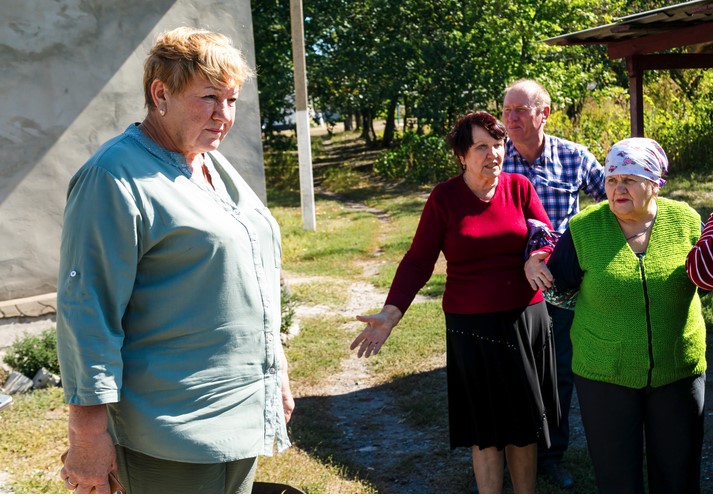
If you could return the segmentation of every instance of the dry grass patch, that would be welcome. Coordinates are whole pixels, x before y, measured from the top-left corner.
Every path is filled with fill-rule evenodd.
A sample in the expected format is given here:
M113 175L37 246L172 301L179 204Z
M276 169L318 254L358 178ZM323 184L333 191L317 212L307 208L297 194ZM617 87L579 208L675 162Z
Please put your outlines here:
M66 448L68 410L63 400L63 389L55 387L13 396L14 404L0 413L0 471L7 474L5 486L7 491L15 493L67 493L59 477L60 463L60 455Z

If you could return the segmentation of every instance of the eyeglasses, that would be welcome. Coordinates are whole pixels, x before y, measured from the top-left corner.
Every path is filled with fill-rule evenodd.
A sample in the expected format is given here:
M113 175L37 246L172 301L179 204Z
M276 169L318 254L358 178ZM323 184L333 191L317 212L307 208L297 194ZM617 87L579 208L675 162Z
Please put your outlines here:
M516 115L523 115L528 113L535 108L527 105L523 105L521 106L512 107L510 106L505 106L503 109L503 115L507 115L512 113Z

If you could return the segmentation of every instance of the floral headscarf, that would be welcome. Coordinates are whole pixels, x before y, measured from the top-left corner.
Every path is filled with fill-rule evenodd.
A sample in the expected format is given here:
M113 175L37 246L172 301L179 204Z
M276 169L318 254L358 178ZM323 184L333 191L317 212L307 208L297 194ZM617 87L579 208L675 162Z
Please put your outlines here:
M663 149L655 140L647 138L635 137L622 140L613 145L606 157L605 164L605 177L625 174L639 176L649 180L661 186L665 185L665 181L662 177L668 172L668 159Z

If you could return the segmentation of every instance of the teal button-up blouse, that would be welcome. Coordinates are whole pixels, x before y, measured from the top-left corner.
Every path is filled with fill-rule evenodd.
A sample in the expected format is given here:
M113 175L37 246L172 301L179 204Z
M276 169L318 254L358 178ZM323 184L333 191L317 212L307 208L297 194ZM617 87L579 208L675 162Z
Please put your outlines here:
M183 155L159 147L132 124L123 134L104 144L70 180L61 244L57 320L58 351L66 403L81 405L108 404L111 431L116 443L157 458L194 463L213 463L271 454L275 440L279 451L289 446L281 397L280 286L280 230L266 207L221 154L209 153L214 189L193 177Z

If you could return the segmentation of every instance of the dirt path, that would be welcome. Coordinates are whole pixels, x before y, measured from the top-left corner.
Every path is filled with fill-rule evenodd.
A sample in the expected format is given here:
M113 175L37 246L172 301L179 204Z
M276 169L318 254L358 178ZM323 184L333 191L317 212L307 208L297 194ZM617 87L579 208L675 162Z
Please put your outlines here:
M388 388L382 388L368 372L366 359L359 359L355 352L341 362L341 370L328 378L314 389L301 391L301 397L322 397L327 399L328 415L341 434L340 447L345 456L363 469L365 476L378 487L380 493L439 493L444 491L429 482L433 479L431 471L419 471L405 474L402 467L405 460L427 460L439 450L444 440L438 440L442 435L414 430L404 419L404 414ZM377 308L382 305L386 295L367 283L355 283L349 289L349 299L345 306L337 311L351 318L371 308ZM363 325L356 320L345 327L344 332L351 337L356 336ZM297 317L314 315L314 309L307 307L297 307ZM434 369L445 366L436 362Z
M403 411L388 388L383 388L368 372L367 359L359 359L355 352L342 361L340 371L332 375L315 388L301 391L301 397L322 397L327 399L328 413L341 434L340 447L348 459L363 469L366 477L378 487L380 493L443 493L443 488L433 483L435 471L412 471L405 473L403 469L404 461L420 460L424 461L433 460L432 455L445 449L443 435L416 430L405 421ZM348 337L356 337L363 324L355 320L355 316L374 308L381 308L387 294L367 282L356 282L349 285L347 302L337 312L353 320L343 328ZM349 209L371 212L384 226L390 221L385 212L355 202L344 202ZM324 306L303 306L296 307L296 319L313 316L326 311ZM318 280L327 284L335 278L307 278L284 274L288 285ZM366 279L379 269L376 264L364 264L363 275ZM445 359L433 363L434 371L445 366ZM418 295L414 302L424 302L426 298ZM464 464L469 464L466 457Z

